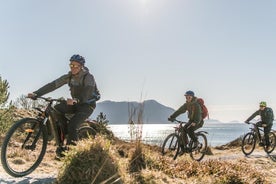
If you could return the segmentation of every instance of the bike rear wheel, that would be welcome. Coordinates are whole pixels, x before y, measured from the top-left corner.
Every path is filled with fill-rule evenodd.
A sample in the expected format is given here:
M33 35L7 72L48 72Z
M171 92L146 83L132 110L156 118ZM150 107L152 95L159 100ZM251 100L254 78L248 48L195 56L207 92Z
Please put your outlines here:
M198 140L198 144L194 149L194 141L191 140L190 145L189 143L190 147L190 151L191 149L190 156L191 158L196 161L201 161L205 155L207 150L208 145L207 140L207 138L205 134L201 133L196 133L196 135Z
M45 154L47 145L47 131L45 127L41 122L36 119L30 118L25 118L18 121L11 127L7 133L2 145L1 154L1 161L3 167L7 173L14 177L20 177L28 175L32 172L38 167L42 160Z
M256 145L256 136L251 132L247 133L243 138L241 148L243 153L247 156L251 154L254 150Z
M96 135L96 133L95 129L91 128L93 127L88 126L84 126L80 128L79 128L78 132L78 136L79 140L87 139L90 138L94 139Z
M175 160L178 154L180 146L179 148L179 136L177 134L173 133L169 135L165 138L165 139L163 143L161 153L162 151L162 155L165 155L173 157L174 161Z
M263 147L265 152L269 154L273 152L275 148L276 144L276 137L274 133L273 132L269 132L269 143L271 143L267 146L265 146Z

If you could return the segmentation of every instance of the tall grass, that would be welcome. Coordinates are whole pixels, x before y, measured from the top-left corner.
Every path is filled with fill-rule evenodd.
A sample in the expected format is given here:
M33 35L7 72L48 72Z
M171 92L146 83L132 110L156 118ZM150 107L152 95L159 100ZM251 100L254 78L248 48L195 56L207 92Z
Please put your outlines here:
M67 153L62 167L57 179L57 183L60 184L76 183L81 184L96 184L101 183L109 179L108 181L113 180L113 181L119 178L118 167L115 161L111 156L110 151L109 153L110 147L110 141L99 136L95 139L86 141L79 141L78 145L70 148L71 150Z

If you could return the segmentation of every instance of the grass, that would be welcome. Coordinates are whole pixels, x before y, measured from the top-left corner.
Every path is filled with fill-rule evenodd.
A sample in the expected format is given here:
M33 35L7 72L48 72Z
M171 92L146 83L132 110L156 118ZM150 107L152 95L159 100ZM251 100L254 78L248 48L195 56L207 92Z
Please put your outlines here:
M223 184L238 183L269 183L265 180L265 176L247 163L242 160L235 162L219 160L209 160L198 162L192 160L187 156L182 156L174 162L171 157L161 156L159 147L148 145L142 143L137 147L137 143L126 142L116 139L111 141L102 136L99 136L93 140L82 141L75 147L70 150L66 156L58 178L56 182L60 184L67 183L105 183L105 181L110 181L106 183L118 180L114 183L174 183L180 182L201 183Z
M207 183L217 184L246 183L269 183L265 178L264 174L243 160L234 161L212 160L206 160L199 162L193 161L187 156L182 156L174 161L171 157L161 156L159 146L148 145L141 142L141 130L142 124L140 120L137 131L136 140L132 142L127 142L120 140L113 136L97 135L95 139L90 139L81 141L74 147L70 147L70 149L62 161L62 166L60 167L56 183L59 184L81 183L79 184L112 183L154 184L171 183ZM208 147L210 154L212 154L212 149ZM109 131L101 131L103 132L110 133ZM235 146L234 142L231 146Z

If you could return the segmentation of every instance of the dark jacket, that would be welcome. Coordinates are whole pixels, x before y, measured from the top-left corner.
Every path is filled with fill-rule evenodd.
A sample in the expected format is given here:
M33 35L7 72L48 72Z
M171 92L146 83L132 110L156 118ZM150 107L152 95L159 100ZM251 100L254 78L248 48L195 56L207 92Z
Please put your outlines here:
M72 75L71 72L68 73L49 83L37 90L33 92L39 96L42 96L59 88L65 84L69 85L72 98L78 100L80 104L81 103L86 103L88 100L93 98L93 93L96 89L96 83L93 75L89 73L88 69L84 67L84 69L80 71L77 75Z
M202 120L202 114L200 105L197 101L197 98L195 97L193 97L192 101L188 103L188 102L185 103L177 110L170 116L173 120L174 119L181 114L186 113L184 112L188 111L188 114L189 122L193 122L199 124Z
M250 121L251 120L257 116L260 115L261 117L261 121L266 124L269 125L273 124L274 117L273 110L271 108L267 107L263 110L258 110L249 117L246 121Z

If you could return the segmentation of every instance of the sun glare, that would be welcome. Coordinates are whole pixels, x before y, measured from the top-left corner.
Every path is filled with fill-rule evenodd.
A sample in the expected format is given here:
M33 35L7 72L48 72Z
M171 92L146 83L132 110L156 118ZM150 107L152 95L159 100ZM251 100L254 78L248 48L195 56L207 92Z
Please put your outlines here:
M140 0L140 3L144 5L146 5L147 4L149 0Z

